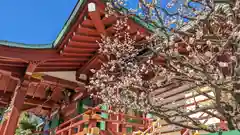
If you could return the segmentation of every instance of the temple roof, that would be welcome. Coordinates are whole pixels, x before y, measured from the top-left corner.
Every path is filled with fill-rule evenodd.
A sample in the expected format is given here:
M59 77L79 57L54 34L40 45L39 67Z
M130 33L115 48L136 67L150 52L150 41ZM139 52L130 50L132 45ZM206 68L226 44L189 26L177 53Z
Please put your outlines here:
M9 95L9 97L4 99L4 105L8 105L11 97L17 85L15 80L23 77L27 72L29 66L36 64L36 66L32 72L37 74L37 78L32 75L29 83L27 96L28 99L25 104L26 110L33 106L39 106L46 100L45 93L46 86L51 87L55 90L55 95L51 98L57 105L62 99L62 90L65 88L69 88L77 92L74 96L73 100L81 98L87 94L81 82L86 82L91 75L90 69L94 68L95 69L99 68L102 62L102 56L98 52L99 46L96 41L101 40L101 35L104 34L111 36L115 33L114 25L119 18L114 15L106 17L105 14L105 4L99 0L83 0L78 2L75 8L58 37L53 44L43 45L30 45L4 41L0 42L0 75L5 76L5 78L0 78L0 86L4 95ZM131 29L126 29L132 36L136 37L136 41L142 41L146 39L145 37L151 33L151 31L145 27L151 27L145 23L144 23L138 18L134 17L127 22ZM88 4L95 2L96 10L92 11L88 11ZM45 110L55 105L49 104L45 106ZM56 90L54 86L58 86ZM142 25L139 25L140 21Z
M74 23L75 19L76 19L79 12L85 5L88 1L86 0L79 0L72 11L71 15L69 17L65 23L62 29L59 33L57 37L52 43L46 44L28 44L3 40L0 39L0 45L12 47L26 48L33 49L44 49L55 48L57 47L59 43L65 35L69 30ZM147 29L148 29L151 31L155 30L154 29L154 26L147 23L142 20L138 17L136 16L131 17L131 19L135 21L137 23L141 25ZM128 10L125 8L121 7L119 10L122 12L126 12ZM105 1L103 0L98 0L96 1L100 1L103 3L105 3Z

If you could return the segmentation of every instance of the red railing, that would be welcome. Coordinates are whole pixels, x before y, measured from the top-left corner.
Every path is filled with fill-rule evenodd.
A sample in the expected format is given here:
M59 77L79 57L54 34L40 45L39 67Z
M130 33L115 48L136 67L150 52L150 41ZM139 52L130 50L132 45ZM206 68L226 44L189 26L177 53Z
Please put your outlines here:
M106 130L112 130L108 132L120 133L119 134L128 132L126 130L127 127L132 127L134 131L138 130L142 130L143 131L148 128L150 122L148 119L134 116L132 116L120 113L111 113L107 111L102 110L97 108L91 108L91 109L82 114L79 115L72 119L65 122L58 127L56 131L56 135L70 135L78 133L83 131L84 127L84 124L88 124L88 126L89 128L94 127L96 127L96 123L99 122L105 122L106 126ZM99 118L93 117L100 115L96 113L106 113L110 116L107 118ZM138 123L128 122L127 119L133 119L138 120ZM90 116L88 119L84 119L83 116L86 116L87 113L89 117Z

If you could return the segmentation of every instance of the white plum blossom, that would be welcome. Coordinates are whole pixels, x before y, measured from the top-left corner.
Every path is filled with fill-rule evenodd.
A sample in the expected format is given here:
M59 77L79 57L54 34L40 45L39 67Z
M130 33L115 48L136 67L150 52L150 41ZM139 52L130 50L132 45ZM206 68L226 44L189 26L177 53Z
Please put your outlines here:
M189 117L198 112L205 112L211 117L215 117L228 121L228 128L232 130L238 128L235 123L239 121L240 113L240 95L236 94L239 89L240 69L240 55L239 51L240 44L239 31L240 33L239 9L238 0L232 0L233 4L222 4L217 5L214 1L204 0L192 1L202 5L198 8L189 7L189 4L181 5L175 17L168 13L166 19L167 25L159 20L160 25L152 22L158 31L152 34L152 36L146 36L146 41L139 43L136 40L136 36L143 34L138 31L133 36L128 31L132 29L128 24L127 17L120 17L115 26L116 33L110 37L106 36L98 43L100 47L99 52L104 55L106 59L99 70L92 70L93 75L90 79L88 89L98 94L92 95L99 98L105 103L121 110L128 108L138 110L138 111L151 113L163 119L167 122L184 128L203 130L210 132L218 131L217 127L207 127L203 121ZM182 94L187 91L197 93L193 97L198 94L207 98L212 102L203 106L196 102L193 110L187 110L182 103L180 107L180 101L166 99L175 94ZM144 12L142 13L147 21L152 21L150 16L157 15L156 7L156 2L150 2L142 0L139 5ZM172 87L177 87L181 88L187 84L186 90L170 92ZM166 6L170 8L174 7L179 1L173 0ZM118 14L112 10L113 5L108 6L109 16ZM206 86L210 88L209 90L213 95L208 94L200 89ZM179 17L189 19L190 23L181 23ZM168 28L174 23L180 23L174 28ZM175 119L187 121L183 124ZM212 110L216 111L213 115ZM163 34L159 30L164 31Z

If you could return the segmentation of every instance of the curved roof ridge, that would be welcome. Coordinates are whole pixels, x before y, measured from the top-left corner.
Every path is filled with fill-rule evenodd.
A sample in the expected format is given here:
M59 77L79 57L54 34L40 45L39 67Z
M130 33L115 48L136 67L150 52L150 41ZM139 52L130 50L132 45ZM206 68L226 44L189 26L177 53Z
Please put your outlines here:
M27 44L15 42L13 42L5 40L0 40L0 45L12 47L26 48L31 49L45 49L54 48L52 44Z
M73 9L73 10L68 19L65 23L63 27L59 33L56 39L56 40L53 41L53 47L56 47L60 41L63 37L66 32L69 28L72 22L75 18L75 14L76 15L83 4L83 3L87 1L85 0L79 0Z

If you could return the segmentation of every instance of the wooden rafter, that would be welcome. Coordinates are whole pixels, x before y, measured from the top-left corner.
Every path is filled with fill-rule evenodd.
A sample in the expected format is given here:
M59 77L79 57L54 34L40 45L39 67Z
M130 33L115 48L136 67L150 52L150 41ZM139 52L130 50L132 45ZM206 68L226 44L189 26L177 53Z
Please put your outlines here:
M53 108L55 106L59 106L56 104L51 100L47 101L45 98L45 100L33 98L29 98L31 99L25 99L24 104L29 105L35 106L35 107L39 106L47 108Z
M98 48L99 46L96 42L92 43L82 41L78 42L79 41L74 41L70 40L68 43L68 45L72 46L73 47L81 47L94 48Z
M98 36L101 35L97 32L99 31L95 31L97 30L92 28L86 27L84 27L79 24L79 26L77 30L76 31L77 35L78 34L90 36Z
M63 56L74 57L88 57L94 55L90 53L70 53L64 52L60 54Z
M70 28L66 34L62 40L61 38L60 45L59 43L57 51L60 51L63 47L68 41L72 36L75 30L78 28L79 24L80 23L75 23L78 22L82 22L84 19L84 17L87 12L87 6L85 5L83 5L83 10L82 8L80 12L79 10L80 15L77 17L75 22L73 22L74 23L71 28Z
M90 69L93 68L97 68L96 65L96 64L100 63L100 57L99 54L95 55L96 56L92 57L90 61L77 71L77 81L78 80L80 79L78 78L80 75L81 74L88 74Z
M48 84L56 85L68 88L74 89L80 85L78 84L77 83L66 80L61 79L54 77L46 75L45 75L41 78L45 81L42 81L37 79L33 79L30 81L37 82L49 83Z
M74 67L70 67L66 66L67 67L38 67L36 70L36 72L40 72L55 71L75 71L80 67L78 66Z
M70 52L74 53L78 52L82 53L86 52L85 53L87 52L92 53L96 51L96 48L86 48L80 47L82 48L78 47L80 48L75 47L71 47L69 46L65 48L64 47L64 52L66 52L70 53L68 52L72 53Z
M74 33L76 34L72 36L72 40L75 41L83 42L86 41L84 42L96 43L96 41L98 41L102 38L99 36L100 37L96 37L90 36L80 35L76 33Z
M47 66L51 67L51 66L55 67L56 66L61 66L59 67L64 66L71 66L69 67L74 66L79 66L83 64L84 63L76 62L53 62L49 63L45 63L40 66L44 67L48 67Z
M101 19L100 12L98 9L95 11L93 11L88 13L94 25L98 32L104 35L106 34L105 27L105 26Z
M89 19L87 19L83 21L82 24L83 27L94 28L94 23Z
M58 57L60 58L53 59L49 59L45 61L45 63L50 62L79 62L86 61L90 58L86 57L75 58L71 57Z
M109 26L116 23L116 22L118 18L115 16L110 16L108 17L104 17L102 20L102 21L105 26Z
M21 110L22 111L27 111L31 109L37 107L35 106L29 105L25 104L25 106L24 104Z

